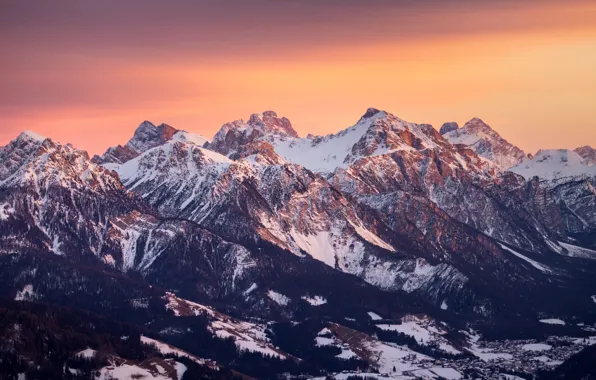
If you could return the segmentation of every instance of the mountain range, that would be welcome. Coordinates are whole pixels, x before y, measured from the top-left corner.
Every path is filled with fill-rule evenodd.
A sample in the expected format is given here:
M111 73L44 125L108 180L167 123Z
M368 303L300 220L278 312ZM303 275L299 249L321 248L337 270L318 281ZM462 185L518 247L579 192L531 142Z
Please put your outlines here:
M104 376L126 376L135 371L149 378L219 378L274 378L278 375L343 378L341 372L367 373L370 378L424 379L447 378L525 378L545 374L591 344L596 343L596 259L596 151L587 145L574 150L541 150L532 156L509 142L478 117L461 127L450 121L437 130L430 125L407 122L385 111L369 108L355 124L333 135L300 137L288 119L268 111L224 124L211 140L161 123L142 122L126 145L115 145L98 157L31 132L24 132L0 150L0 294L5 299L3 328L10 332L12 345L0 346L0 354L10 355L12 376L29 373L29 378L65 375L84 379L88 367ZM52 357L16 329L24 319L40 319L48 341L63 341L56 324L82 336L58 357ZM135 346L124 346L82 327L88 318L90 326L103 325L114 337L135 336ZM82 351L94 353L82 365L76 355ZM72 308L76 323L64 320ZM536 346L550 352L532 355ZM122 336L122 323L131 331Z

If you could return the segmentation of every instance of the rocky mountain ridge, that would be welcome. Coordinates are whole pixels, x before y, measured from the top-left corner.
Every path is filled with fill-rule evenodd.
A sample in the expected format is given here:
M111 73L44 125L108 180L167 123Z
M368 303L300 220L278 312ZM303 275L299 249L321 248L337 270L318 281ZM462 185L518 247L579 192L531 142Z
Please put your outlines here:
M449 322L453 329L481 328L511 334L523 325L542 328L540 319L589 324L596 322L592 281L596 268L596 180L584 155L576 154L580 172L554 178L539 173L538 178L507 171L486 157L520 156L515 148L490 145L490 150L478 150L482 144L453 143L445 136L462 130L497 139L479 119L441 134L429 125L409 123L389 113L371 108L352 126L334 135L299 137L288 120L271 111L252 115L247 122L226 123L211 141L164 125L142 123L125 147L111 148L100 158L90 159L87 153L27 131L0 150L0 291L18 299L72 305L117 319L128 308L150 308L156 318L140 313L134 323L165 325L174 332L180 321L169 321L163 299L190 306L187 317L201 317L193 311L218 309L270 321L331 319L333 334L314 334L340 351L339 355L355 355L391 375L391 365L403 366L399 376L408 376L406 355L416 355L416 372L433 379L444 373L429 364L417 345L410 342L415 349L399 351L399 358L382 356L396 348L371 337L379 332L362 323L362 316L391 320L407 314L423 313ZM226 317L208 325L209 334L233 334L237 345L262 345L283 333L275 328L271 338L264 339L265 324L256 322L258 337L242 331L243 321ZM343 333L360 334L363 347L342 344ZM286 345L284 359L305 355ZM194 347L178 332L167 339ZM118 300L100 294L107 288L118 293ZM532 160L548 165L540 151ZM87 300L95 293L103 306ZM455 338L440 342L459 347ZM378 353L380 360L370 360L368 353ZM240 330L221 325L232 321ZM464 345L473 351L473 341ZM266 349L278 352L270 343Z

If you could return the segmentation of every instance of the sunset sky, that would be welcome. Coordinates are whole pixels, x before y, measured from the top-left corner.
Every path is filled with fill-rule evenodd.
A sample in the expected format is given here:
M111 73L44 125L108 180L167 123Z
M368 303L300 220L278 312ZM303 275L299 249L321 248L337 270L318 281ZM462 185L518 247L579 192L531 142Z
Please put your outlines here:
M157 1L153 0L101 1L36 1L0 0L0 146L5 144L26 128L97 154L115 143L125 143L142 120L163 123L211 137L223 123L269 109L289 118L299 133L328 134L353 125L369 106L384 109L408 121L433 124L437 128L445 121L456 121L461 124L475 116L482 118L505 138L531 153L540 148L572 148L582 145L596 145L596 1L565 0L503 1L443 0L269 0Z

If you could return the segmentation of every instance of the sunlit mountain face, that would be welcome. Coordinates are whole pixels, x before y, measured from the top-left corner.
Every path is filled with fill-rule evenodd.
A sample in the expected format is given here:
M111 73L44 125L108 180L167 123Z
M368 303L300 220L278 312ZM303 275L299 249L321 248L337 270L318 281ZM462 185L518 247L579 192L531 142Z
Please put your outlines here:
M510 1L267 1L249 2L117 2L7 3L0 5L0 41L6 52L0 66L0 241L0 379L15 379L426 379L588 379L595 375L596 325L596 139L593 118L596 7L590 2Z

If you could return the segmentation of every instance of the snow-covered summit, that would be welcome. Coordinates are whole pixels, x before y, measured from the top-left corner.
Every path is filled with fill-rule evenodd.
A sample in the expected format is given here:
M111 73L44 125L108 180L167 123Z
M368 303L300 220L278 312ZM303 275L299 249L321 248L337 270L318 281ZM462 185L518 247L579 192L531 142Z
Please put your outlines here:
M35 141L42 142L48 138L30 130L25 130L27 131L22 132L17 139L26 139Z
M209 145L209 148L228 156L233 154L243 147L251 144L258 140L272 141L274 139L291 139L298 138L298 134L293 128L289 119L282 117L281 118L273 111L265 111L264 113L252 114L247 122L241 119L224 124L215 135L212 141Z
M556 150L539 150L534 157L526 159L518 165L509 170L522 176L528 179L535 177L546 180L557 180L569 177L596 176L596 166L591 166L587 165L582 157L576 152L566 149L560 149Z
M580 155L583 159L585 164L590 165L596 165L596 149L595 149L590 146L584 146L577 148L573 151Z
M179 131L171 126L163 123L158 126L153 125L150 121L143 121L135 131L133 138L127 143L128 146L138 152L143 152L169 140Z
M376 156L402 151L419 151L427 149L454 149L445 142L431 126L407 122L385 111L369 108L355 124L339 132L325 136L311 136L302 139L294 133L282 133L278 130L268 129L255 124L256 119L248 123L237 121L225 124L216 135L209 148L231 157L249 145L254 145L257 141L269 143L275 152L285 160L303 166L312 171L328 175L340 168L346 168L360 158Z
M136 129L133 136L124 146L118 145L110 148L100 157L95 157L93 162L104 164L122 164L138 156L142 153L157 146L161 145L171 140L189 142L202 147L208 140L201 135L179 130L167 124L163 123L157 126L149 121L144 121Z
M527 156L524 152L504 139L494 130L482 120L478 118L474 118L469 121L461 128L445 127L445 124L441 129L441 133L451 144L463 144L467 146L480 156L485 158L493 163L503 171L518 164Z
M34 184L40 188L48 188L48 186L57 186L70 189L84 188L89 189L118 189L122 187L116 176L111 175L104 169L91 162L86 151L76 149L70 144L63 145L35 133L27 131L22 133L14 140L0 150L0 186L16 185L20 186Z

